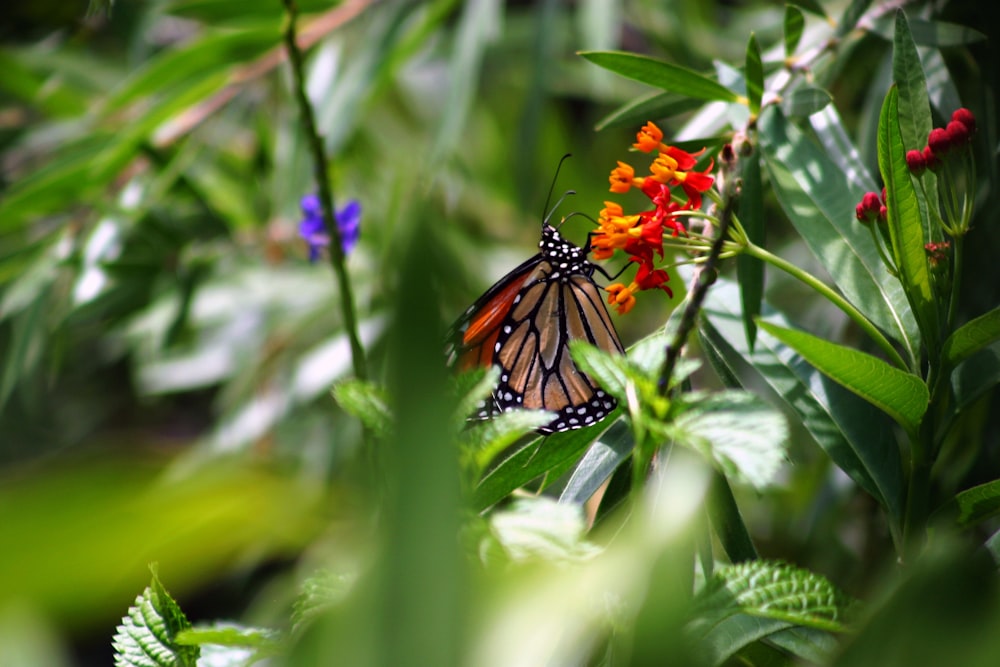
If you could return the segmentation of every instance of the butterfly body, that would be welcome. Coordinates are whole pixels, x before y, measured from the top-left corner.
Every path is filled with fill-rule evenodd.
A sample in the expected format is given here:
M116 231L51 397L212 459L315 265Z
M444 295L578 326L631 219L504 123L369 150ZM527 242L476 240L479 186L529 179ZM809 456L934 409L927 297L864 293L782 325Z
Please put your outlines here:
M570 340L584 340L610 353L625 353L592 275L598 268L586 258L587 250L563 238L553 226L544 224L537 254L510 272L494 285L463 314L452 328L449 338L449 358L460 369L495 366L500 370L500 384L475 417L483 419L517 408L549 410L558 416L537 431L548 433L585 427L600 421L615 408L616 402L577 367L570 356L568 344Z

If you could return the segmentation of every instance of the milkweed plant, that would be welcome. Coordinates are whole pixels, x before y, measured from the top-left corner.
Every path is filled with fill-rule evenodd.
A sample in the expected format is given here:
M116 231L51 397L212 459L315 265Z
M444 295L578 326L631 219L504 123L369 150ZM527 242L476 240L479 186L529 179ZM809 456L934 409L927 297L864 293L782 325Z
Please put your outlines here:
M390 187L373 176L345 178L355 166L310 93L304 64L311 40L293 0L282 0L281 65L312 169L300 192L296 258L320 280L332 281L330 308L345 333L338 350L351 377L334 384L331 409L347 414L353 425L336 437L356 440L351 480L335 491L315 491L314 539L294 551L294 589L264 621L193 622L168 591L176 563L165 557L123 617L111 642L118 666L284 664L591 665L993 664L1000 651L993 629L1000 620L1000 481L988 462L989 401L1000 378L1000 307L969 313L968 285L996 283L996 276L969 276L970 257L996 237L989 215L993 109L977 98L962 103L942 52L982 40L977 30L936 19L933 7L913 2L850 2L838 17L814 1L787 6L766 47L751 33L738 63L716 61L710 74L630 51L586 50L574 55L574 66L634 95L599 121L597 132L635 134L607 164L582 160L585 180L571 184L584 201L604 204L564 215L563 223L586 221L585 244L604 300L623 331L643 330L624 355L604 352L577 340L568 343L574 364L618 405L599 425L539 436L551 413L514 409L487 420L468 420L502 379L497 369L446 370L438 298L449 286L443 229L454 223L424 213L421 194L411 227L385 220ZM393 160L418 173L424 194L450 183L443 156L460 150L458 114L467 113L476 95L453 92L434 148L421 155L395 147L402 131L377 114L368 120L358 91L335 103L354 110L349 122L377 124L372 145L392 145ZM870 126L853 138L834 93L851 47L868 34L892 44L883 69L872 76ZM775 550L776 535L797 531L770 515L783 492L789 505L837 507L853 500L864 520L830 529L846 556L810 552L812 534L802 535L798 550ZM378 68L362 58L376 96L452 3L428 3L433 9L397 9L372 44L395 44ZM495 18L488 3L464 3L450 73L469 87ZM368 312L381 298L392 305L384 339L370 343ZM388 291L371 290L356 263L374 257ZM326 19L338 22L375 9L362 1L340 3ZM789 477L811 474L810 498L791 497ZM375 249L369 235L381 224L396 249ZM269 522L276 544L292 528ZM829 563L855 562L854 577ZM292 493L260 483L277 499ZM789 293L810 308L789 306Z

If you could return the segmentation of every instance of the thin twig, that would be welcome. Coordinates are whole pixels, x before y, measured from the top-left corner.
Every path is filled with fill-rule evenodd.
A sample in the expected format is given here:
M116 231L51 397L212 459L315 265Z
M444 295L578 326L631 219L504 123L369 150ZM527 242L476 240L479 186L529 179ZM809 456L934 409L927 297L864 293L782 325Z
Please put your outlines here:
M303 72L303 56L296 40L296 24L298 10L294 0L282 0L287 12L287 21L284 39L293 75L293 86L308 144L312 152L314 173L325 226L330 237L329 256L339 289L342 314L352 353L352 361L355 377L362 380L367 379L367 364L364 351L359 338L353 292L346 266L340 231L335 221L335 209L328 165L323 142L318 132L312 107L305 92L305 84Z
M715 237L706 260L697 269L684 311L673 338L666 347L666 353L658 381L658 392L665 397L668 393L669 381L672 375L681 351L696 324L709 287L716 282L721 255L728 237L737 199L734 173L736 162L735 158L731 161L723 161L722 171L724 188L722 200L722 207L718 220Z

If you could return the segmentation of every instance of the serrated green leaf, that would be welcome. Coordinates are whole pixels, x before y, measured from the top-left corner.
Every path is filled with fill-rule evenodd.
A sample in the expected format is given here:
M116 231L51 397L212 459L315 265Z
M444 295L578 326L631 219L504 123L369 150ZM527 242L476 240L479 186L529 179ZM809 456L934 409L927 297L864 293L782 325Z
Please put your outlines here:
M797 87L784 96L781 103L781 107L786 116L804 118L820 111L829 105L832 101L832 95L824 89L813 85L805 84Z
M291 620L293 625L293 633L298 633L303 626L329 609L341 603L352 590L357 579L356 575L334 572L324 568L313 573L302 583L300 592L293 604Z
M760 326L800 354L811 364L826 375L859 396L887 413L911 435L915 435L929 403L929 392L926 385L919 377L901 370L874 356L823 339L801 331L779 327L767 322L761 322Z
M754 351L747 349L739 307L738 288L729 281L719 280L710 292L705 305L706 319L702 326L703 342L711 348L733 377L743 378L743 364L749 362L760 376L742 379L744 383L755 388L761 386L760 378L773 389L775 399L786 402L793 414L797 415L802 426L841 469L885 507L893 526L901 518L903 505L902 465L891 422L883 413L823 375L790 349L765 331L760 332ZM790 326L784 317L765 308L763 319L781 326Z
M955 331L947 338L942 347L942 362L952 369L966 359L1000 339L1000 306L987 313L968 322Z
M784 563L764 560L755 560L718 567L695 599L697 619L695 627L707 629L722 620L737 613L781 621L818 629L839 632L846 629L846 623L850 618L854 601L830 583L825 577Z
M762 154L778 201L814 256L828 271L846 298L877 326L903 345L910 360L919 358L920 342L909 303L899 281L889 274L867 231L855 220L854 207L864 194L861 184L786 120L777 110L769 107L761 116L760 131Z
M643 125L646 121L653 119L667 118L698 109L703 103L699 100L671 93L654 92L627 102L605 116L595 124L595 129L599 131L605 129L615 127Z
M761 175L760 153L755 150L754 154L741 160L743 184L738 205L740 221L751 243L760 247L766 247L766 229L764 221L763 196L763 185ZM762 260L752 257L742 252L737 258L737 270L744 324L749 348L753 349L757 332L755 318L760 314L764 290L765 268Z
M494 512L489 518L491 531L503 549L512 560L576 561L591 558L599 552L599 547L583 539L586 533L586 522L580 506L557 502L543 495L529 499L518 499L508 508Z
M709 101L740 102L740 96L719 83L694 71L649 57L625 52L601 51L585 51L578 54L594 64L624 76L663 90L692 98Z
M634 439L631 429L621 420L614 423L603 435L592 444L578 464L571 477L560 495L559 503L583 504L607 481L618 467L629 457L634 446Z
M112 642L115 652L115 667L195 667L200 651L198 647L178 644L175 639L178 633L192 626L178 605L170 596L159 581L154 569L152 582L136 600L118 627Z
M773 483L785 455L788 434L787 423L781 414L753 394L737 391L723 391L709 396L691 405L674 420L679 440L708 453L728 476L760 490Z
M886 189L888 220L893 255L908 299L929 349L938 349L938 316L925 249L924 225L916 193L905 159L905 152L898 117L898 91L894 85L886 96L879 119L878 150L879 167Z
M752 32L746 48L745 63L746 95L751 113L755 115L759 113L764 90L764 72L760 48L755 36Z
M336 401L347 413L357 418L367 427L372 429L375 433L384 434L388 432L394 422L392 414L388 404L388 398L384 389L370 382L354 379L350 379L337 383L333 388L333 394Z
M797 48L802 36L805 22L802 12L794 5L789 4L785 6L784 21L783 20L784 31L784 46L786 58L790 58L794 53Z

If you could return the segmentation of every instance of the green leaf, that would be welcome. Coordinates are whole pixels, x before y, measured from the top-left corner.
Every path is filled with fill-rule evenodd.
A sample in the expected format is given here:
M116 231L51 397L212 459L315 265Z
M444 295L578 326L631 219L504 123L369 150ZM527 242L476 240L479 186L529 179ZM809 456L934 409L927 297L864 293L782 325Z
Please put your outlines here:
M763 188L759 150L741 161L743 186L738 204L739 218L749 240L758 247L766 247L766 229L764 219ZM737 271L744 325L749 348L753 349L757 332L755 318L760 315L764 289L765 271L764 262L745 253L741 253L737 258Z
M587 527L581 508L576 505L561 503L543 496L517 500L508 507L490 514L489 520L492 533L512 561L530 560L555 561L587 560L600 552L598 547L584 539Z
M914 43L921 46L940 48L947 48L968 45L987 40L987 36L983 33L968 26L941 21L931 21L919 18L908 19L910 34ZM874 23L873 32L889 40L893 40L894 20L893 15L889 14L882 17Z
M873 0L851 0L851 2L844 12L836 26L835 35L838 38L842 38L848 35L857 26L858 22L865 13Z
M911 36L906 16L902 9L895 12L895 27L893 41L893 79L898 89L898 116L901 136L904 146L910 149L919 149L926 144L928 134L933 127L927 85L919 54Z
M333 394L336 401L346 412L357 418L367 427L379 434L386 434L393 423L393 417L388 404L388 398L384 389L370 382L354 379L350 379L337 383L333 388Z
M949 368L953 368L966 359L1000 339L1000 306L991 311L967 323L956 330L946 339L942 347L942 362Z
M685 68L644 56L624 52L604 51L585 51L578 54L601 67L646 84L670 92L701 100L735 102L741 101L740 96L719 83L693 71Z
M357 577L342 573L336 573L327 569L322 569L313 573L302 583L300 592L292 606L291 620L293 628L293 635L299 633L302 627L345 600L354 587Z
M845 297L882 330L902 344L910 360L919 358L920 342L909 304L898 280L888 273L867 231L856 221L854 207L864 194L861 184L850 172L831 160L823 149L815 144L788 122L776 109L769 108L761 115L760 134L764 162L779 202L786 214L818 261L825 267Z
M641 125L651 119L667 118L696 110L701 107L702 101L672 93L655 92L631 100L608 114L598 121L594 128L598 131L612 127L631 126Z
M614 413L599 426L556 433L543 439L536 439L526 444L494 467L480 480L473 493L472 504L475 511L481 511L495 504L514 491L551 470L577 459L603 430L605 424L610 425L615 417Z
M500 454L523 437L531 434L537 429L551 422L555 417L554 413L540 410L514 410L494 416L492 419L477 422L462 433L463 450L471 452L473 468L477 476Z
M960 411L970 405L995 386L1000 383L1000 346L993 345L982 350L958 365L951 377L952 391L955 397L956 411Z
M264 652L276 652L279 646L280 634L275 629L251 627L229 623L217 623L207 626L201 625L182 630L177 634L176 643L180 645L197 646L208 644L230 647L238 647L260 649Z
M760 490L773 484L786 452L788 432L787 424L782 414L754 395L746 392L729 390L712 394L690 405L674 421L680 441L708 454L727 475Z
M701 629L707 629L724 619L738 613L834 632L844 631L851 614L854 601L818 574L780 562L755 560L718 567L694 600L698 618L694 626Z
M182 645L176 641L177 634L191 626L184 613L163 587L157 576L154 565L152 582L136 600L118 627L112 642L115 652L115 667L195 667L200 651L198 647Z
M727 479L721 472L715 470L709 488L709 516L713 529L729 560L734 563L758 559L758 554Z
M603 435L592 444L577 466L568 482L560 495L559 502L577 504L583 504L607 481L618 467L630 457L634 444L634 439L631 430L625 422L618 420Z
M738 288L729 281L719 280L709 293L705 306L706 319L702 326L702 341L726 367L728 374L741 380L744 385L758 390L764 383L772 389L774 399L784 401L805 430L842 470L885 507L893 526L901 519L903 503L902 465L891 422L883 413L824 376L793 351L765 331L760 332L754 351L747 349L739 306ZM765 310L763 320L783 326L789 325L781 315ZM760 377L746 377L745 362L750 363Z
M699 647L703 649L707 663L714 666L726 665L728 659L757 642L796 626L788 622L776 619L764 618L737 613L723 619L706 631L700 639ZM756 661L749 664L758 664Z
M755 36L752 32L746 48L745 65L746 93L751 113L755 115L759 113L764 90L764 73L760 48Z
M950 517L959 527L968 528L1000 515L1000 479L975 486L959 493L940 509L935 512L935 518Z
M820 111L829 105L832 101L832 95L823 88L807 84L803 84L790 91L781 101L781 108L786 116L804 118Z
M835 381L888 414L911 435L915 435L929 403L929 392L926 385L919 377L901 370L874 356L823 339L801 331L779 327L767 322L761 322L760 326L800 354L812 365Z
M784 46L786 59L792 57L801 39L804 27L804 17L801 11L794 5L789 4L785 6L784 21Z
M878 162L886 191L889 229L893 253L904 289L929 349L937 349L938 317L925 250L924 226L916 193L905 159L905 148L903 144L898 116L898 93L895 85L886 96L879 119L878 144Z

